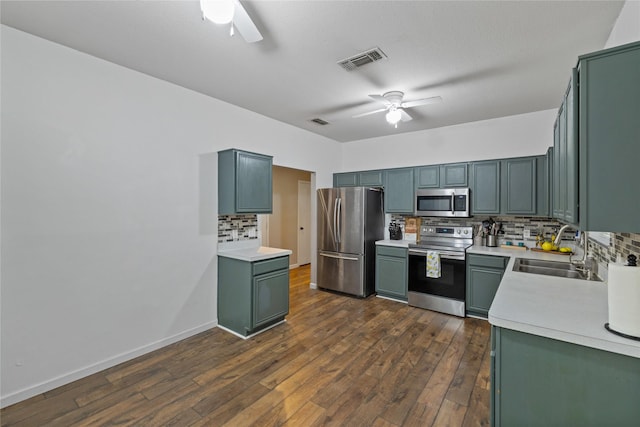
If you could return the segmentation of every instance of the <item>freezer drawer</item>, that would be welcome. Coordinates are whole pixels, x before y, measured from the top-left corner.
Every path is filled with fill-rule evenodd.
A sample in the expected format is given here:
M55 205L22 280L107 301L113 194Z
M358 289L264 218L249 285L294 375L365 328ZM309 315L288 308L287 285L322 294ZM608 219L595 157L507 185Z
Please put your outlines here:
M345 293L361 297L366 297L369 293L364 286L364 256L356 254L348 254L332 252L320 251L318 255L318 278L317 285L321 288Z

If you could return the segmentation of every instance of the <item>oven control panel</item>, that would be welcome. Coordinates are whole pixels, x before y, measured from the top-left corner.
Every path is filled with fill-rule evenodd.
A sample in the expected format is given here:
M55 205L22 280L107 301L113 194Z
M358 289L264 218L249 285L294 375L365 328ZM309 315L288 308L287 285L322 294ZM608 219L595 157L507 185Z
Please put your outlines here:
M457 226L444 226L422 225L420 233L421 237L440 237L463 238L472 238L473 228L464 226L465 227Z

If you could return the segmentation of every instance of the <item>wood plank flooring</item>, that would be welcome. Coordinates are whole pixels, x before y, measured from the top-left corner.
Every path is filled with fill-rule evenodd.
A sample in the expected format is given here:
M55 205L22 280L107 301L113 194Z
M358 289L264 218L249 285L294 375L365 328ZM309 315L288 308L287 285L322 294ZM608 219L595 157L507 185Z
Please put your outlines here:
M309 266L291 270L290 312L285 323L245 341L216 328L122 364L6 408L0 412L1 426L83 426L106 425L171 426L476 426L489 424L490 327L486 321L468 318L464 319L415 308L396 302L374 297L361 300L309 288Z

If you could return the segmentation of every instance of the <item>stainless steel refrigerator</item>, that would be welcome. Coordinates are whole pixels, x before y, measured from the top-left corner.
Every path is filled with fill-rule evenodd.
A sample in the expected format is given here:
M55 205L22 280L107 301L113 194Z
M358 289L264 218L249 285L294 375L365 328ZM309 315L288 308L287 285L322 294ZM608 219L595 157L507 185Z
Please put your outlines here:
M375 291L375 241L384 239L384 215L382 190L362 187L348 187L346 188L334 188L318 189L317 217L318 221L318 263L317 284L319 288L341 292L361 297L366 297Z

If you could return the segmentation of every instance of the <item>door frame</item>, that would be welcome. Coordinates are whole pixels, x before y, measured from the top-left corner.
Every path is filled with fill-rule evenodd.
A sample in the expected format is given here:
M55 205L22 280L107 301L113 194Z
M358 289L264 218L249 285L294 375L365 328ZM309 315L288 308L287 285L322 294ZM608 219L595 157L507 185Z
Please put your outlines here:
M310 264L312 257L311 244L312 218L311 211L312 207L311 198L311 181L306 181L298 180L298 192L297 196L298 204L297 229L297 249L296 260L298 266L303 265ZM305 226L306 230L307 242L301 242L301 233L299 232L301 227L301 208L303 207L300 201L301 188L305 187L308 187L308 205L306 205L308 216ZM305 244L308 250L307 251L308 258L301 260L301 252L300 248L304 246Z

